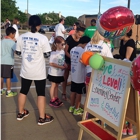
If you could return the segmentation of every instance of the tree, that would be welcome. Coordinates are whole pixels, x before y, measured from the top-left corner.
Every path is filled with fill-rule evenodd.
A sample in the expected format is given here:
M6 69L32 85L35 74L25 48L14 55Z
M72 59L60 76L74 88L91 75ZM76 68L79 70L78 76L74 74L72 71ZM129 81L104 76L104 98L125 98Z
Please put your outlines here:
M22 11L18 10L18 13L16 17L19 19L20 23L25 23L27 20L27 14L23 13Z
M51 19L50 22L51 20L51 24L57 24L59 20L59 18L58 14L57 14L53 12L50 13L49 14L48 12L47 17Z
M68 25L72 26L77 20L77 18L72 16L67 16L65 19L65 24Z
M13 20L13 18L17 15L18 11L18 8L16 6L16 1L14 0L1 0L1 20L4 21L5 21L6 18L10 18L8 19Z
M42 24L46 24L47 22L46 23L46 18L44 14L36 14L40 17Z

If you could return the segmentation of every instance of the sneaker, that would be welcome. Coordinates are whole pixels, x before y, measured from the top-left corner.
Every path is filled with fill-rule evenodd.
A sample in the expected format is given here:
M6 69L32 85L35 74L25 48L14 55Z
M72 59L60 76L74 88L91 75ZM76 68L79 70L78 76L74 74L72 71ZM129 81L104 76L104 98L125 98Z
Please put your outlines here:
M127 129L123 129L122 134L123 135L125 135L126 137L127 133Z
M83 113L83 109L79 108L80 109L74 109L73 115L82 115Z
M63 102L58 98L56 98L55 101L58 102L59 106L63 105Z
M44 118L39 118L38 123L38 125L44 125L48 123L50 123L54 120L53 116L49 116L45 114L45 118L43 119Z
M7 91L6 96L7 97L12 97L17 95L17 92L15 92L11 91L9 94Z
M56 100L52 102L51 100L49 105L56 108L60 107L62 104L61 104L57 101Z
M133 135L133 129L128 129L128 135Z
M18 121L23 120L23 118L28 116L29 115L29 111L25 109L24 108L24 113L18 113L17 118L17 120L20 120Z
M75 107L74 106L70 106L69 108L69 112L72 113L74 112Z
M2 90L1 91L1 95L4 95L6 92L6 90L4 89Z

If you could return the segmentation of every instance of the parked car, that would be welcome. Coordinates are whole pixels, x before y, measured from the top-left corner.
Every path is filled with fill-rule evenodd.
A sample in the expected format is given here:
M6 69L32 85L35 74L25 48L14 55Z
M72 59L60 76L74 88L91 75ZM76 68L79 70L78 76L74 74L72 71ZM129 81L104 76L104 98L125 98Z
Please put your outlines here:
M69 33L72 29L73 31L73 27L70 27L65 30Z
M40 30L38 32L42 34L45 34L45 32L41 27Z
M54 32L55 26L56 25L53 25L49 27L49 31L51 32Z
M49 30L49 26L45 25L41 25L41 29L42 29L46 32L50 31Z

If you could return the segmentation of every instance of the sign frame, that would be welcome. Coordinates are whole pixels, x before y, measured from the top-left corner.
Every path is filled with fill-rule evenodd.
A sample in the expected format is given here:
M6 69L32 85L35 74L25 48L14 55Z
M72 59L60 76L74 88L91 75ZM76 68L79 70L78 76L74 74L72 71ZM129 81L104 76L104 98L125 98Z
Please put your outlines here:
M140 140L140 133L139 135L140 127L140 114L139 99L138 94L130 85L130 75L128 78L126 86L126 89L124 93L124 98L123 102L122 111L121 113L119 126L114 125L114 124L109 121L92 110L89 109L88 106L89 99L92 88L93 82L92 84L94 75L94 70L92 70L92 72L89 86L88 90L85 104L84 108L84 112L83 117L81 122L78 122L78 124L80 127L79 137L78 140L80 140L82 139L83 131L84 130L87 132L95 138L100 140L100 138L96 135L94 134L82 125L82 123L90 120L86 120L86 116L87 112L91 114L97 118L91 120L93 121L94 123L96 119L98 119L105 123L112 128L119 134L115 135L111 132L104 128L104 126L102 126L102 129L118 140L124 139L126 138L122 138L122 132L125 121L128 120L134 124L136 125L137 129L137 134L132 136L127 137L126 139L137 138ZM121 60L113 59L114 58L103 57L106 62L109 62L114 64L118 64L118 65L127 67L131 69L131 64L130 62L126 62ZM132 105L133 103L133 110L135 107L135 113L137 113L133 116L127 114L131 114L127 112L132 110L128 108L127 109L128 104ZM128 98L133 96L132 95L132 94L135 94L131 100ZM101 127L100 125L99 127Z

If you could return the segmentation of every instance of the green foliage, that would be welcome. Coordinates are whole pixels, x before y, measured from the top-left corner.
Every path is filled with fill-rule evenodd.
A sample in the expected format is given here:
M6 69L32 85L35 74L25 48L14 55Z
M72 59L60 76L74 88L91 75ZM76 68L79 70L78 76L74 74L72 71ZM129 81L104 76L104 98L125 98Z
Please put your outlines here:
M18 12L18 8L16 6L16 1L14 0L1 0L1 20L4 21L5 21L6 18L9 18L11 20L16 16Z
M36 14L40 17L42 24L46 24L47 22L46 23L46 18L44 14Z
M18 10L18 13L16 17L19 19L20 23L24 23L27 22L27 14L23 13L22 11Z
M72 16L67 16L65 19L65 25L69 25L72 26L77 20L77 18Z

